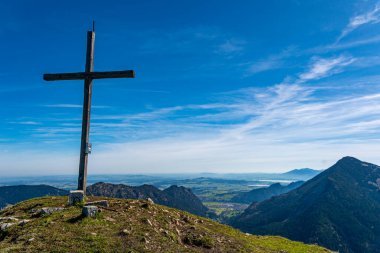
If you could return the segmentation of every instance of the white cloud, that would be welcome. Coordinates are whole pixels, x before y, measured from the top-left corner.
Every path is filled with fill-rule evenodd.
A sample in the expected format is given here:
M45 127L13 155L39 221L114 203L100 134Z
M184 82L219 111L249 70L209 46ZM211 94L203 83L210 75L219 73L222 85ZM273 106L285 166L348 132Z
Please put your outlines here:
M349 96L333 92L322 96L317 92L340 88L343 91L350 88L346 81L309 86L307 82L320 79L340 72L359 59L341 55L328 58L314 57L304 71L291 81L265 88L257 88L253 87L217 95L213 102L202 104L186 104L163 108L151 109L146 112L126 115L92 115L91 133L94 149L90 162L91 169L98 174L107 168L107 173L174 172L180 170L186 172L205 171L222 172L241 171L270 171L283 170L306 166L320 168L328 165L324 161L332 161L346 155L355 155L373 162L377 162L374 149L380 146L375 144L365 145L365 143L375 142L375 136L380 133L380 123L377 119L380 115L380 85L374 86L380 80L376 78L366 85L371 86L371 90L362 89L359 94ZM77 122L63 121L54 125L44 124L33 129L33 136L50 145L50 149L60 144L55 141L67 142L77 138L79 143L80 128ZM82 105L66 104L49 105L51 107L78 108ZM36 162L35 169L46 168L51 161ZM42 150L40 154L32 158L43 157ZM63 163L56 170L61 170Z
M316 94L326 88L297 84L282 84L267 88L248 88L221 95L216 102L205 104L193 104L157 109L143 114L127 115L115 119L111 123L107 120L96 122L92 125L92 138L95 142L94 151L90 158L90 173L200 172L217 172L282 171L298 167L325 168L342 156L351 155L372 162L379 162L377 151L380 147L378 137L380 133L380 86L373 86L369 89L363 89L359 93L348 95L342 82L333 85L343 90L340 94L320 96ZM27 165L24 161L18 161L11 151L1 155L3 166L16 169L23 166L40 171L49 169L49 173L67 171L73 171L72 166L76 169L77 154L54 153L49 159L44 150L39 151L33 145L33 155ZM42 139L52 136L51 140L70 134L79 134L77 128L70 127L58 128L49 131L41 127L35 129ZM96 145L97 138L115 134L116 142L112 141ZM26 161L32 153L22 154ZM55 147L53 142L49 148ZM50 164L55 164L53 169Z
M298 85L281 85L268 89L245 89L235 93L242 93L239 99L229 101L230 108L235 108L226 112L230 118L238 117L247 119L240 124L227 124L218 129L210 125L200 125L190 116L172 123L178 127L193 124L194 129L188 132L186 128L174 136L170 136L128 141L117 144L108 144L94 154L93 159L94 170L99 172L105 167L110 167L114 173L122 171L129 172L171 172L175 171L194 172L208 171L216 172L271 171L291 169L296 167L309 166L317 168L325 168L341 157L347 155L351 155L373 162L379 162L376 151L380 146L376 136L380 131L380 122L374 119L380 117L380 93L349 97L339 96L330 102L326 102L322 99L317 99L314 95L315 89ZM163 122L161 128L174 127ZM267 95L254 99L260 92ZM223 115L220 120L224 119L227 115Z
M91 158L90 165L94 172L100 173L107 167L107 173L172 172L180 170L185 172L206 171L220 172L243 171L274 171L306 166L325 169L326 161L332 161L346 155L354 155L373 162L377 162L374 149L380 146L375 144L364 145L376 141L374 136L380 134L380 123L377 119L380 115L380 85L374 86L379 79L372 79L371 90L362 89L360 94L345 96L335 92L322 96L314 94L324 90L339 89L349 89L346 82L314 86L305 85L307 81L317 80L338 73L358 59L344 55L327 58L314 57L305 71L297 76L293 82L287 82L267 88L248 88L220 94L215 102L204 104L188 104L150 110L146 112L128 115L94 115L91 130L91 135L94 142L94 152ZM72 123L63 122L56 126L39 127L34 129L34 136L51 145L57 145L56 140L67 141L79 136L80 128ZM37 165L43 169L43 161ZM72 107L76 105L62 105Z
M2 176L24 176L49 175L76 174L79 162L79 159L76 153L58 152L54 152L54 150L33 150L32 148L28 150L24 148L21 150L10 147L4 148L0 147L0 158L2 162L2 167L0 168L0 172L2 172Z
M248 67L247 72L248 75L252 75L257 73L264 72L270 70L281 68L283 66L283 62L280 59L271 57L269 58L264 60L258 61L252 64Z
M373 9L365 13L355 16L351 18L348 24L342 32L337 41L339 41L353 31L361 26L368 24L375 24L380 22L380 3L377 3Z
M82 108L83 105L77 104L50 104L48 105L44 105L45 107L60 108Z
M246 43L244 41L233 39L228 39L218 47L218 51L225 54L229 54L239 52L243 50L244 49L243 45Z
M285 65L284 60L289 57L295 52L295 48L291 47L289 47L284 50L278 54L267 56L269 57L260 60L249 63L246 71L246 75L251 75L262 72L277 69L282 68L287 65Z
M333 102L325 102L317 99L312 95L314 90L297 85L291 86L283 85L263 92L271 94L260 101L240 101L235 110L227 113L251 118L241 124L226 125L221 129L216 129L212 132L204 131L205 126L210 129L210 125L195 127L193 132L183 132L175 137L151 139L127 142L120 144L109 144L95 159L96 167L100 169L111 161L113 168L133 168L143 171L151 171L158 170L167 172L182 169L186 171L229 171L233 170L246 171L255 171L276 170L274 163L278 163L278 169L284 169L299 166L311 166L322 168L327 165L321 163L322 160L332 161L346 155L353 155L373 161L378 160L374 150L380 147L367 135L369 130L379 132L380 122L372 119L380 116L379 110L380 94L366 96L343 98L338 98ZM243 108L247 111L243 116L238 108ZM255 104L248 111L246 104ZM251 93L253 90L245 90L241 92ZM192 121L188 118L186 124Z
M355 58L344 56L337 56L339 57L325 58L321 58L315 57L312 61L309 67L309 70L299 75L299 81L302 82L323 78L333 74L339 73L342 69L342 68L347 66L351 64L355 61Z
M372 37L359 39L348 42L343 43L341 42L332 44L320 49L320 51L324 52L329 51L347 49L357 47L365 45L372 44L380 42L380 36L374 36Z
M38 125L42 124L40 122L32 121L11 121L13 122L8 122L12 124L28 125Z

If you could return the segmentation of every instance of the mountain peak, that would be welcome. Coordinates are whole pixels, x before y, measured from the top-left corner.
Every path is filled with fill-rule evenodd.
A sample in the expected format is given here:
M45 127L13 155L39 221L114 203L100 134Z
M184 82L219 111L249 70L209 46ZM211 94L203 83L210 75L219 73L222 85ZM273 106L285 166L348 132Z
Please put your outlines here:
M330 173L338 172L339 174L343 173L347 175L349 174L352 176L356 175L356 177L363 177L356 174L359 173L364 173L368 169L372 170L374 167L378 167L376 165L362 161L354 157L348 156L346 156L337 161L335 165L333 165L330 169L326 170L331 172Z
M339 160L338 160L337 164L350 162L350 163L354 162L358 162L362 163L363 162L358 159L354 157L348 156L346 156L344 157Z

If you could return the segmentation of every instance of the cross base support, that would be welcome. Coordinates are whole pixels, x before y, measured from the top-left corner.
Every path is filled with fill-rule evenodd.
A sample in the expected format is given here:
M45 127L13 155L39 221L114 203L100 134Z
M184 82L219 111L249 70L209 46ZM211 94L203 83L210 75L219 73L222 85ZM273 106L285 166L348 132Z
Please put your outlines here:
M68 205L71 206L82 203L84 203L84 191L82 190L76 190L74 191L70 191L68 199Z

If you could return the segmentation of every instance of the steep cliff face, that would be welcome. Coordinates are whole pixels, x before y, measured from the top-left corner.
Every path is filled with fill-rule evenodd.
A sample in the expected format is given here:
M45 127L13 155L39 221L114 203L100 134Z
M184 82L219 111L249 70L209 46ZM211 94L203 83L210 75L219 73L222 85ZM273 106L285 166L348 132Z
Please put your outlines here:
M94 196L101 196L118 198L135 199L142 199L151 198L154 202L159 204L164 205L182 210L198 215L202 216L206 216L208 209L202 203L197 196L192 193L191 190L184 187L172 186L162 191L155 187L150 185L134 186L129 186L121 184L97 183L92 185L87 188L87 194Z
M380 166L360 161L352 157L345 157L328 169L305 183L300 187L283 195L277 196L265 201L253 204L232 222L233 226L248 232L264 235L281 235L291 239L308 243L315 243L340 252L350 253L357 252L380 252L380 189L379 185L380 177Z

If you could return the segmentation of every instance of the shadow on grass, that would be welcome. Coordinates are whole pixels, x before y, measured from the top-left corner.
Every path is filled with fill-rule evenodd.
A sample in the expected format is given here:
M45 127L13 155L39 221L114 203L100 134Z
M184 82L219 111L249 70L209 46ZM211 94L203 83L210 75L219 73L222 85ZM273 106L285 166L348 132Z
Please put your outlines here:
M74 217L67 220L67 222L72 223L76 223L84 219L85 217L85 216L81 214L78 216Z
M4 240L8 234L8 232L6 231L0 231L0 242Z

